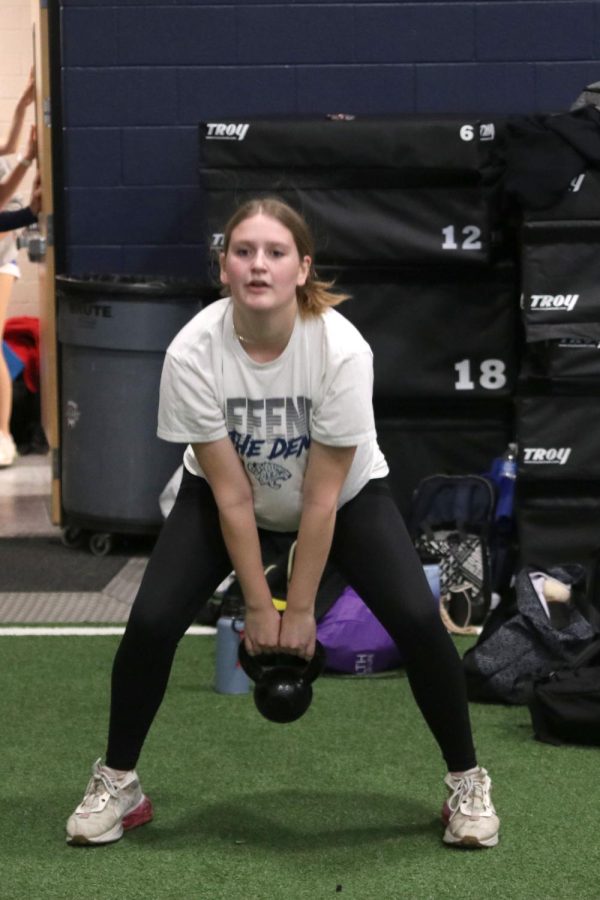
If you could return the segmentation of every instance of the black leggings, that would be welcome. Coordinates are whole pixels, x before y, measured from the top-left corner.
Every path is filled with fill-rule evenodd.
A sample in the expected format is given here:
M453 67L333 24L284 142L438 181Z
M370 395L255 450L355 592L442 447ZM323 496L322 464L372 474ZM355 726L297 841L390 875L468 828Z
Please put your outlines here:
M461 659L443 625L421 565L386 481L374 480L338 511L330 559L399 645L414 698L439 745L449 770L460 771L476 766ZM178 642L217 587L232 569L222 536L217 508L211 490L204 479L185 473L173 510L164 524L151 557L114 662L107 764L118 769L133 770L155 715L163 699Z

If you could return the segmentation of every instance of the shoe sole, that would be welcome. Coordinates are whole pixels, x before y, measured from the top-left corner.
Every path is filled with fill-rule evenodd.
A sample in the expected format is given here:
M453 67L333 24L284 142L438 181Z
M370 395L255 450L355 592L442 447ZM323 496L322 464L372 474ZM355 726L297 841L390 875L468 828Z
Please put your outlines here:
M457 838L449 831L450 811L446 802L442 810L441 819L446 828L443 838L443 842L449 845L453 846L471 848L488 848L498 845L499 836L497 832L489 838L482 840L474 836L465 835L461 838Z
M153 819L153 807L150 799L144 795L139 804L130 812L124 816L121 822L108 831L100 835L90 838L83 834L76 834L72 836L67 836L67 841L70 845L81 846L99 845L106 844L118 841L123 835L124 831L129 830L143 825L149 822Z
M492 847L497 845L499 840L498 833L485 840L482 840L474 836L464 836L461 838L456 838L450 833L446 831L443 837L443 842L449 845L457 847L463 847L471 849L483 849Z
M13 466L16 461L18 456L18 452L15 447L12 457L7 456L3 456L0 460L0 469L9 467Z

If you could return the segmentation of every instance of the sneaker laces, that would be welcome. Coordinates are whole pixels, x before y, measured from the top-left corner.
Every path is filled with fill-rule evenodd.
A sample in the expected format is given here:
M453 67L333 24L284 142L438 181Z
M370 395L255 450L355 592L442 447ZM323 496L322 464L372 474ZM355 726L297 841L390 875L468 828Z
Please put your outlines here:
M489 794L489 779L482 769L480 772L464 775L457 779L453 779L456 783L452 794L447 802L452 818L459 810L464 814L470 816L477 816L490 814L492 810L491 800Z
M96 763L92 776L87 786L84 797L78 809L82 812L92 811L97 807L97 803L103 793L107 793L112 797L116 799L118 795L117 789L108 776L100 767L99 763Z

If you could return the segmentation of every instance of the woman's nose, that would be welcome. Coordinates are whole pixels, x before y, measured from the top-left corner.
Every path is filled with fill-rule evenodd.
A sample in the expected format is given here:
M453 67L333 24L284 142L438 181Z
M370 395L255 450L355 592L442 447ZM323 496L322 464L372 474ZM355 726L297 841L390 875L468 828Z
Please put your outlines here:
M266 264L266 260L264 252L262 249L258 249L253 257L252 266L255 269L263 269Z

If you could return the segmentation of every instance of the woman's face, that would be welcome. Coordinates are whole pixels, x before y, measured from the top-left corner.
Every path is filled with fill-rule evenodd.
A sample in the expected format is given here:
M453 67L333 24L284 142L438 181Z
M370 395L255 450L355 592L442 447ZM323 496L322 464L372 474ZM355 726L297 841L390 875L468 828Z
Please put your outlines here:
M276 219L262 213L243 220L232 232L227 253L220 256L221 282L230 288L234 300L241 306L249 310L265 312L278 310L296 303L296 287L306 284L311 262L310 257L300 258L292 233Z

